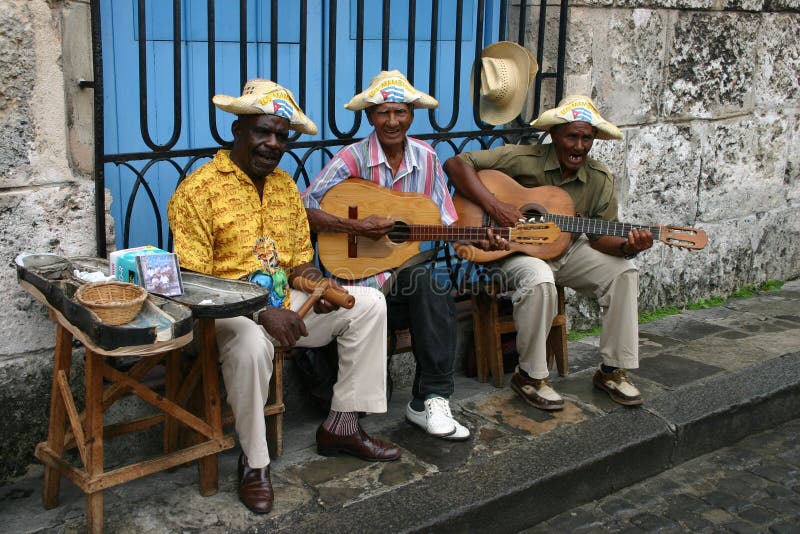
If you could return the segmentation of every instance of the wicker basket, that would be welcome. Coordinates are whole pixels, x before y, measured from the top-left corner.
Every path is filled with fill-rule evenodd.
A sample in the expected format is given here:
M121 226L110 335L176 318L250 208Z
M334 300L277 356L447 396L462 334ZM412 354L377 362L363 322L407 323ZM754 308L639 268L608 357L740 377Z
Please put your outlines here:
M141 287L134 284L115 281L87 283L80 286L75 293L75 299L95 313L104 324L119 325L127 323L134 319L141 309L148 295L147 291Z

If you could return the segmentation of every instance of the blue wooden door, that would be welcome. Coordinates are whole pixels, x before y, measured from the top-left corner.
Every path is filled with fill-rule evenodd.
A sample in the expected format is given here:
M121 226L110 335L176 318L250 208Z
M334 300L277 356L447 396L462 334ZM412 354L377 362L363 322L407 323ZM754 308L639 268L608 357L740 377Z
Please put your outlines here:
M319 171L333 151L370 131L367 122L342 106L384 67L409 73L416 88L436 95L441 107L430 113L418 110L411 135L448 131L463 131L475 129L469 98L469 77L475 51L477 8L483 5L481 42L497 41L498 1L460 0L417 0L413 42L409 44L409 1L307 0L101 0L104 102L105 180L113 198L110 210L115 222L117 248L150 244L168 248L166 205L180 178L210 158L214 147L231 140L230 127L234 117L209 105L212 94L240 95L243 80L255 77L273 78L293 91L320 131L316 137L302 136L298 142L339 140L324 151L301 147L284 156L280 167L297 174L300 188ZM388 30L383 30L383 5L389 5ZM363 38L359 42L359 3L363 9ZM434 78L431 83L431 46L435 40ZM453 154L452 148L442 144L443 158ZM363 81L358 87L355 74L360 65ZM409 45L414 60L409 65Z

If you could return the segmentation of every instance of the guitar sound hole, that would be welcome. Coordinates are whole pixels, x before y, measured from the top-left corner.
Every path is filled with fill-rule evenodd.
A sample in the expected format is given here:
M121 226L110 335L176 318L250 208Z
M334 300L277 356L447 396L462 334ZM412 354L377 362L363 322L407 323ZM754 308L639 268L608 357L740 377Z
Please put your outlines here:
M407 241L409 237L410 233L410 229L406 223L400 222L396 222L392 230L387 233L389 240L395 243L403 243Z
M535 223L544 222L544 215L542 212L535 210L530 210L530 209L522 212L524 216L526 222L533 222Z

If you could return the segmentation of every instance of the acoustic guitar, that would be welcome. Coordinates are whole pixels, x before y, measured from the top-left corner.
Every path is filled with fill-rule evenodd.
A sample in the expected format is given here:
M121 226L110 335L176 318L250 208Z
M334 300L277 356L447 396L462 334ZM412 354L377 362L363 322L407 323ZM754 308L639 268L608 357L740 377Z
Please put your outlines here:
M655 240L673 246L690 249L703 249L708 241L704 230L675 226L649 226L577 217L574 205L568 193L556 186L524 187L504 173L494 170L481 170L478 175L483 184L500 200L518 207L525 217L525 221L542 223L553 222L563 231L555 241L538 244L510 243L510 251L484 251L474 246L463 244L455 245L457 253L462 257L474 262L486 262L499 259L515 252L520 252L545 260L557 258L565 252L571 241L571 233L583 233L627 237L632 228L650 230ZM481 207L457 193L454 198L459 224L475 225L479 226L494 224Z
M362 219L371 215L390 216L395 220L394 226L386 235L379 239L334 232L320 232L317 237L318 255L323 266L336 277L347 280L361 279L400 266L420 252L420 241L472 241L485 239L487 226L442 225L440 209L433 200L424 194L393 191L362 178L351 178L331 188L321 200L320 206L323 211L343 218ZM513 228L491 228L495 234L513 243L543 244L555 242L561 233L555 223L550 222L520 223Z

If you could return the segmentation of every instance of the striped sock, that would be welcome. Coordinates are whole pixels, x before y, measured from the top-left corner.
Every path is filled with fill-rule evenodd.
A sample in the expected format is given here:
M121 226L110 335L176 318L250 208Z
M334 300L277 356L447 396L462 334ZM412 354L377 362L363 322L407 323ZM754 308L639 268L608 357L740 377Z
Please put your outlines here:
M339 412L330 410L329 415L323 425L324 428L333 434L339 436L346 436L354 434L358 431L358 414L355 412Z

